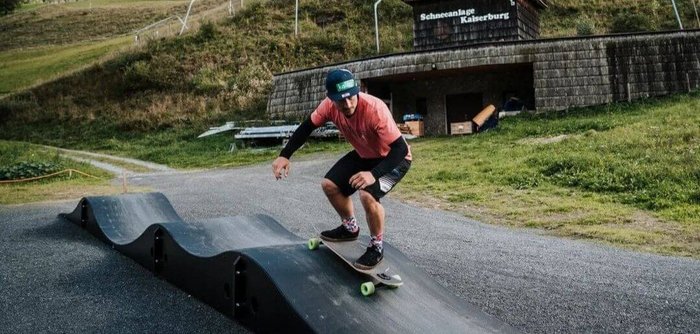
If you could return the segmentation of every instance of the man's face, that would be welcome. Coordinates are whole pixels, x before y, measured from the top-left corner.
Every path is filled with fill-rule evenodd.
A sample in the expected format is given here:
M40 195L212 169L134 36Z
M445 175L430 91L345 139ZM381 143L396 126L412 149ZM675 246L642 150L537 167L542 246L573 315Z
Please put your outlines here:
M347 117L349 117L353 115L356 109L358 100L357 94L353 96L337 101L333 101L334 104L336 108L340 111Z

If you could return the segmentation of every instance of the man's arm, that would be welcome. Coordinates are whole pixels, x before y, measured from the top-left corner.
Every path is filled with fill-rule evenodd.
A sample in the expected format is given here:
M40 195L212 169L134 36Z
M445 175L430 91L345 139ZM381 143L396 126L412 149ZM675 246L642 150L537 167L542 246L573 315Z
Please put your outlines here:
M288 176L290 167L289 157L303 145L309 136L317 126L314 125L310 118L309 118L298 127L292 135L287 144L283 149L280 154L275 160L272 165L273 173L276 179L280 179Z
M371 170L372 175L377 179L383 175L388 173L399 165L405 158L408 153L408 147L402 135L400 137L389 145L390 150L386 157L376 167Z
M408 153L408 147L403 137L401 135L399 138L390 144L390 150L386 157L373 169L369 172L364 171L356 173L349 180L352 187L356 189L363 189L375 183L382 176L388 173L399 165Z
M317 127L313 123L309 117L298 127L292 135L288 142L281 152L279 156L289 159L295 151L299 149L306 141L310 135Z

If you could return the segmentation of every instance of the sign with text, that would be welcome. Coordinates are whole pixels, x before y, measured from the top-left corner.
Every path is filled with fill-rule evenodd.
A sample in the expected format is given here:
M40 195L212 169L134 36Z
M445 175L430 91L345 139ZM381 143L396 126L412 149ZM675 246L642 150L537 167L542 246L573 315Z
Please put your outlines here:
M434 13L423 13L419 15L420 21L425 21L442 19L447 18L453 18L457 17L460 19L459 23L463 24L467 24L479 22L486 22L496 20L510 20L510 12L493 13L489 13L477 16L475 8L470 8L468 9L460 9L448 12Z
M448 0L446 1L410 1L414 14L414 48L419 49L429 49L494 41L510 41L524 39L537 38L539 31L539 9L532 5L531 0L505 0L501 1L485 0Z

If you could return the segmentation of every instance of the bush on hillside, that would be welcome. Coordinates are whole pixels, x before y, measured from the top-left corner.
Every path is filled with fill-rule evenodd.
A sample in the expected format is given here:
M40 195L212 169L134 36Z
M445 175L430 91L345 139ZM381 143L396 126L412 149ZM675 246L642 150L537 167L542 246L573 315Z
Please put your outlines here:
M213 40L217 38L220 34L215 25L215 24L210 21L207 21L201 25L197 34L197 39L202 42Z
M154 90L165 90L180 85L182 81L181 74L181 64L175 55L163 53L153 55L147 60L136 60L125 67L123 71L123 85L122 90L126 92L134 92L153 89Z
M639 13L633 13L623 12L615 16L612 21L610 31L612 33L621 33L645 31L651 31L656 30L655 24L651 18L646 15Z
M576 22L576 27L577 35L580 36L589 36L594 34L595 32L595 25L593 21L589 18L587 17L581 17L583 18L579 18Z
M21 1L23 0L0 0L0 15L6 15L11 13L15 10L21 6Z
M193 88L198 92L202 93L206 93L217 92L228 88L226 74L213 68L202 68L193 77L191 81Z

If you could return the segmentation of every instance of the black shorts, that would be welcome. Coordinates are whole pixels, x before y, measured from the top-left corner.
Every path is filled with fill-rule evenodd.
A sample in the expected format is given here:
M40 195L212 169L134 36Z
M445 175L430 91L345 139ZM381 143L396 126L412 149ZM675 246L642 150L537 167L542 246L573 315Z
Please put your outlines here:
M343 194L350 197L356 190L350 184L349 180L355 174L362 171L370 171L380 163L384 159L363 159L353 150L344 156L326 173L325 178L329 179L338 186ZM392 189L404 176L408 171L412 162L408 160L403 160L398 166L388 173L379 177L375 183L363 189L370 193L378 201Z

